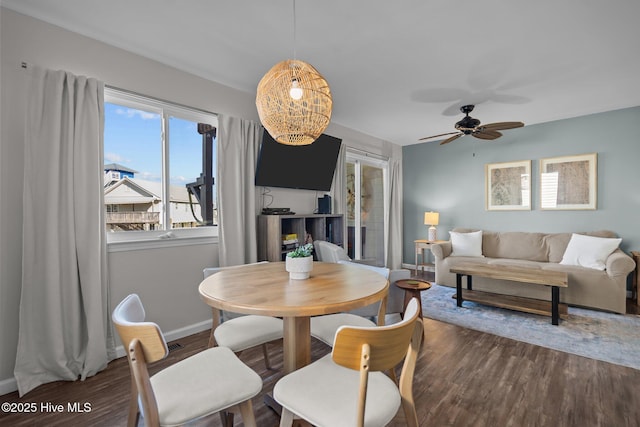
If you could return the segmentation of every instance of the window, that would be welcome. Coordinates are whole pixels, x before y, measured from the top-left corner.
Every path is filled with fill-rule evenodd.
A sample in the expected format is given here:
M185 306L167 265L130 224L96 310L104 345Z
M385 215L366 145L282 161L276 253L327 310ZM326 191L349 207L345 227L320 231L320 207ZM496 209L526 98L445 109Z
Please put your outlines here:
M215 190L217 117L213 114L106 87L105 93L104 170L104 198L107 230L111 232L168 230L201 227L217 224Z
M359 260L365 259L381 266L385 264L385 224L387 223L388 211L387 193L388 189L388 161L384 159L376 159L351 152L347 152L346 162L347 184L347 250L349 257Z

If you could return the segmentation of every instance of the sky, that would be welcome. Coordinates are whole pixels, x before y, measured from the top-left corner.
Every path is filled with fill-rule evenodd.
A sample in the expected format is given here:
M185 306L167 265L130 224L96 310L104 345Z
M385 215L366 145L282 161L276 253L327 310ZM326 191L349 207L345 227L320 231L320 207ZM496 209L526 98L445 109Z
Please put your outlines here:
M109 103L105 103L105 123L104 148L105 164L116 163L137 171L133 177L153 181L161 181L162 162L161 127L161 118L159 114ZM182 185L194 181L200 175L202 167L202 137L197 131L197 123L179 118L170 117L169 124L169 156L170 180L171 184Z

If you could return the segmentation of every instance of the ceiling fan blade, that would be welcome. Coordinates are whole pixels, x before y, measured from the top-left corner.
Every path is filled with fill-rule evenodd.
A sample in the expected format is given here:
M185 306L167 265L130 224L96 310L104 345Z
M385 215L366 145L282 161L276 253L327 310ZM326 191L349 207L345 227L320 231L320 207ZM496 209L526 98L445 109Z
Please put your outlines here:
M420 141L430 139L438 137L450 135L459 133L457 132L448 132L450 133L446 133L432 136L428 137L425 137L418 140Z
M493 140L498 138L502 136L503 135L499 132L492 130L478 130L474 132L473 131L472 136L473 136L480 139L489 140Z
M463 133L458 133L458 134L451 137L441 142L440 145L443 145L453 141L464 135Z
M482 125L478 128L481 130L503 130L516 128L523 127L525 123L519 122L496 122L498 123L493 123Z

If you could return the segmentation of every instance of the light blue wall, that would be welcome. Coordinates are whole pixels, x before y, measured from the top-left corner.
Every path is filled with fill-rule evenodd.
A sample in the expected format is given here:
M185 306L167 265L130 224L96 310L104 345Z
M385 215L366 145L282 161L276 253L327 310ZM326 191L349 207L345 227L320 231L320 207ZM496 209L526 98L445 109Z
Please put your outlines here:
M403 147L404 225L403 259L405 263L414 263L414 239L426 239L427 227L423 223L424 211L440 211L440 224L437 229L439 239L449 240L448 232L456 226L498 231L568 232L609 229L623 238L621 248L627 252L640 249L640 107L620 110L529 126L523 128L504 131L502 138L492 141L484 141L470 137L464 137L441 147L438 142L424 143ZM598 179L597 210L579 211L541 211L539 199L539 158L583 154L597 152ZM484 164L532 159L532 211L485 211Z

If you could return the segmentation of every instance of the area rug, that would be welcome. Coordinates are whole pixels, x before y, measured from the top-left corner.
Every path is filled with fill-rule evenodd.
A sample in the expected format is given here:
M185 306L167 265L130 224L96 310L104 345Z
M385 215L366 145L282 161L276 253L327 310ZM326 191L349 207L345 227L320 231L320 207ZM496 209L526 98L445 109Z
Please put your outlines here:
M433 319L500 336L619 365L640 369L640 315L622 315L578 308L569 307L568 318L560 320L559 326L553 326L549 317L496 308L466 301L461 308L457 307L454 297L456 289L433 284L431 289L421 293L424 316Z

